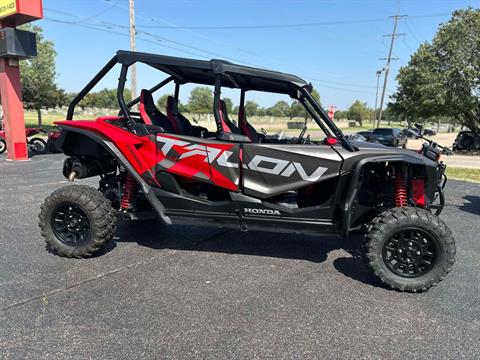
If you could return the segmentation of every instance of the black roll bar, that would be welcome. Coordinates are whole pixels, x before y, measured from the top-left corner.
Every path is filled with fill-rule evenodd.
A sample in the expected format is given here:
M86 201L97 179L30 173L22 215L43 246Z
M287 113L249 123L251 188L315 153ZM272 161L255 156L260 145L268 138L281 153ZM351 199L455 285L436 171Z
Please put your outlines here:
M180 85L178 81L176 81L175 84L174 98L177 104L179 104L179 97Z
M325 127L325 126L321 120L322 119L318 119L318 114L312 111L311 107L307 104L304 97L302 95L299 100L310 115L320 127L327 137L331 137L331 133L327 127Z
M245 89L241 89L240 96L239 110L240 108L244 108L245 102L245 95L246 91Z
M121 111L126 120L126 124L130 131L135 132L134 122L131 117L130 113L124 99L123 94L129 65L123 64L121 70L117 90L117 100L120 106Z
M220 108L221 86L222 74L217 74L215 78L214 99L213 109L215 121L216 121L217 129L217 134L218 134L223 132L222 124L221 122L219 108Z
M307 89L301 88L302 94L306 97L308 101L317 112L321 118L327 125L336 137L339 140L343 147L349 151L354 152L355 150L354 148L345 138L342 131L334 124L322 108L316 101ZM315 118L320 127L321 125L317 118Z
M76 106L91 90L117 63L117 56L115 55L95 76L74 98L71 102L68 108L66 120L73 120L74 111Z

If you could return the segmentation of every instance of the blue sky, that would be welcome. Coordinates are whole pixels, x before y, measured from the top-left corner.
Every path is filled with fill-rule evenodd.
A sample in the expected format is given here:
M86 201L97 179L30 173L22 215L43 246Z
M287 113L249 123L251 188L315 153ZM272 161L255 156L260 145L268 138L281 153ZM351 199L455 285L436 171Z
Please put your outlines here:
M389 39L382 35L391 33L394 21L387 17L397 14L406 14L410 17L399 22L398 32L407 34L397 39L393 54L400 59L392 63L387 94L391 94L396 86L394 78L400 66L405 64L421 42L431 40L439 24L446 21L453 10L469 6L479 7L480 1L458 0L383 0L379 1L287 0L199 0L195 1L151 0L136 0L137 50L176 56L204 59L222 58L239 63L277 70L298 75L311 82L320 93L323 105L332 104L344 110L357 98L372 107L375 101L376 71L384 66L384 61L378 60L387 56ZM118 49L129 49L128 24L128 0L43 0L45 19L37 22L44 30L46 37L54 42L58 53L57 60L58 84L68 91L78 91ZM159 74L143 67L138 69L139 87L148 87L162 79ZM254 99L263 106L272 105L279 98L269 95L255 94ZM115 87L118 73L114 72L99 87ZM182 100L188 99L188 88L181 93ZM237 103L233 92L225 92ZM254 28L258 25L273 25L272 27ZM276 27L285 24L303 26ZM248 26L239 29L234 26Z

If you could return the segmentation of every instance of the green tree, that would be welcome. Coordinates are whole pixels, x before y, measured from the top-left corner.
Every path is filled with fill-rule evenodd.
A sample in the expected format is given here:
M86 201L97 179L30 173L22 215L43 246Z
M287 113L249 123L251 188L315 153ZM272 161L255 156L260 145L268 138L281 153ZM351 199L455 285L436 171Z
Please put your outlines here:
M229 98L223 98L223 102L224 101L226 105L228 115L229 114L233 114L233 101Z
M312 97L320 104L321 107L321 102L320 95L316 89L313 89L311 93Z
M82 109L86 108L90 108L94 109L96 108L115 109L119 109L119 106L117 98L117 89L108 89L104 88L98 92L91 92L86 95L81 101L79 105ZM131 89L124 89L124 99L127 103L132 100L131 93Z
M169 96L174 96L171 94L167 94L169 93L162 95L157 101L157 107L161 112L166 113L167 101L167 100Z
M480 9L467 8L455 11L449 21L441 25L431 43L423 43L412 56L408 64L400 69L397 79L399 85L397 91L392 97L391 109L396 113L409 119L427 118L437 116L450 116L474 131L480 132Z
M268 109L267 110L267 114L271 116L280 117L284 117L289 116L290 110L290 106L287 102L282 100L283 101L279 101L274 105Z
M288 116L289 114L290 119L294 117L305 117L307 116L307 112L303 104L298 101L295 101L291 103Z
M199 114L204 114L212 112L213 102L213 94L210 88L206 87L196 87L191 91L189 99L188 105L189 112Z
M38 125L42 126L42 117L41 110L63 105L65 104L66 98L65 93L59 89L55 81L56 80L55 61L56 53L53 42L44 39L42 27L29 25L22 26L23 30L35 32L37 37L37 56L20 62L20 69L22 80L22 97L25 108L37 111L38 121Z
M259 111L259 106L255 101L249 100L245 102L245 112L247 116L253 116L257 115L258 109Z
M256 115L259 116L265 116L267 115L266 110L265 108L261 107L259 107L256 112Z
M348 119L357 121L361 127L362 125L363 127L363 121L368 119L371 118L373 110L367 107L366 103L356 100L349 108L347 112L347 115Z
M342 119L347 119L348 117L348 111L344 111L338 110L335 112L335 119L341 120Z
M295 101L290 105L289 116L290 118L295 117L303 117L306 121L310 116L309 114L301 102L297 101ZM313 89L311 93L312 97L321 105L320 98L320 96L317 90Z

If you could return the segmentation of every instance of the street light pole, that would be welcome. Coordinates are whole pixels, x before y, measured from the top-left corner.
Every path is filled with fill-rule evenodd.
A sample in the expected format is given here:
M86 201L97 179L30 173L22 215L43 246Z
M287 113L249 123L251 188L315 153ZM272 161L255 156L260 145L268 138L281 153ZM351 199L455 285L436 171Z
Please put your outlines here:
M381 119L382 118L383 106L385 95L390 67L390 65L392 58L392 53L394 45L395 39L399 36L406 35L404 34L397 34L397 26L399 18L405 18L407 15L397 15L392 17L394 20L394 25L392 34L386 35L391 37L391 41L388 56L385 60L386 60L385 72L384 81L381 98L380 103L380 108L379 115L377 121L377 129L380 125Z
M129 7L130 29L130 50L135 51L136 49L135 36L136 38L135 19L134 0L129 0ZM136 65L134 64L130 66L131 71L130 76L131 74L131 93L132 99L135 99L137 96Z
M376 89L375 105L374 110L374 124L376 119L377 121L377 113L378 99L378 95L379 87L380 77L382 73L385 69L383 67L381 70L377 70L376 73L377 78Z

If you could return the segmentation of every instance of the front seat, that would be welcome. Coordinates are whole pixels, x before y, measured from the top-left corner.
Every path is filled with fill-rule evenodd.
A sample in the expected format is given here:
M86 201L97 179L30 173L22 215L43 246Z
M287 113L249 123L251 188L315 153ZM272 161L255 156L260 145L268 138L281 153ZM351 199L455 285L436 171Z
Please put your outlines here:
M159 111L156 107L151 92L142 88L140 96L139 109L140 115L142 119L146 125L154 125L162 127L167 133L178 133L178 128L176 127L176 123L171 122L168 117Z
M242 131L229 119L227 109L226 103L222 100L220 100L220 106L219 110L220 116L220 120L222 125L222 129L224 132L237 134L241 135Z
M239 112L238 116L239 120L239 125L243 135L247 136L252 142L260 142L261 137L253 126L247 121L246 116L245 110L243 106L239 107Z

